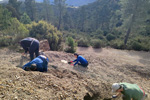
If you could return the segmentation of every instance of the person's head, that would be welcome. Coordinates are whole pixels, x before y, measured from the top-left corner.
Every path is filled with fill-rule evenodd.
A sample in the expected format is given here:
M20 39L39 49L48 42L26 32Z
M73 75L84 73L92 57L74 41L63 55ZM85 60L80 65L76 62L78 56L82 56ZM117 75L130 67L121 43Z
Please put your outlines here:
M114 83L112 86L112 92L121 92L123 90L122 86L118 83Z
M74 57L77 58L79 55L76 53L74 53Z
M37 67L37 65L36 64L32 64L30 68L31 71L36 71Z

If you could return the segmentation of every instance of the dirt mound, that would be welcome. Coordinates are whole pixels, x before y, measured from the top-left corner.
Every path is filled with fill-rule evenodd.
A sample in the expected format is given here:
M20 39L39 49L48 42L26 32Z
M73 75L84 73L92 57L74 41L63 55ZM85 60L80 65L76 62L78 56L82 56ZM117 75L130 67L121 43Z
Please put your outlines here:
M149 75L149 70L150 66L148 65L149 61L147 58L150 56L150 54L145 52L125 51L117 50L109 48L98 49L86 48L79 48L77 52L83 56L89 61L89 65L87 69L80 67L82 66L73 67L67 64L61 62L61 60L65 60L70 61L74 60L74 55L63 52L49 51L44 52L48 57L50 61L48 68L48 73L34 72L27 72L16 66L20 63L20 59L21 57L19 53L5 49L0 50L0 89L0 99L5 100L21 100L19 99L28 100L85 100L99 100L108 99L112 96L111 88L111 84L115 82L126 82L135 83L139 85L148 93L150 93L150 88L149 82L150 84ZM24 64L29 61L29 58L23 60ZM147 61L144 63L140 61Z
M43 52L45 51L49 51L50 49L50 48L49 44L47 40L44 40L40 41L40 49L39 47L40 51L44 51Z

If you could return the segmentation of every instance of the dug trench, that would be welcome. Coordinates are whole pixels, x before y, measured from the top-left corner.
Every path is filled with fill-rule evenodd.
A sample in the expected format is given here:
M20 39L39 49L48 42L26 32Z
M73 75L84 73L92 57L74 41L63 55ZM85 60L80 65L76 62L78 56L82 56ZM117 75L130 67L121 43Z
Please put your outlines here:
M71 61L71 60L75 59L73 55L68 53L63 52L49 51L44 52L48 57L50 61L48 67L48 73L34 72L30 72L32 71L27 72L16 66L20 63L21 59L20 53L5 48L0 50L0 89L0 99L5 100L21 100L19 99L28 100L105 100L110 98L112 94L111 87L112 83L117 82L126 82L135 83L139 85L148 93L150 93L150 87L149 83L150 83L148 71L149 67L148 63L142 63L141 60L148 60L145 62L149 62L149 57L150 57L149 53L143 52L127 51L117 50L109 48L98 49L86 48L78 48L77 52L86 58L89 62L88 70L79 66L73 67L67 64L61 63L61 60ZM29 58L23 60L23 64L29 61ZM144 74L139 73L140 70ZM118 100L122 100L119 97Z

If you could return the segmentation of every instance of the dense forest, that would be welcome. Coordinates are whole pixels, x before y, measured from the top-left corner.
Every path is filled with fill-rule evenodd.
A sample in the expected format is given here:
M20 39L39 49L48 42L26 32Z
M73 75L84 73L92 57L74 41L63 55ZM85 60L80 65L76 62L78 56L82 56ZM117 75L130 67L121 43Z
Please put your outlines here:
M29 36L34 37L40 40L45 39L49 41L50 46L52 50L63 50L62 44L66 43L70 48L65 51L75 52L75 47L76 45L85 47L92 46L95 48L98 48L108 46L119 49L139 50L150 51L150 0L95 0L95 2L85 5L77 7L71 6L67 6L66 0L54 0L52 5L51 0L43 0L43 2L37 2L34 0L26 0L23 2L15 0L10 0L6 3L0 4L0 47L9 46L16 44L19 40L25 37Z

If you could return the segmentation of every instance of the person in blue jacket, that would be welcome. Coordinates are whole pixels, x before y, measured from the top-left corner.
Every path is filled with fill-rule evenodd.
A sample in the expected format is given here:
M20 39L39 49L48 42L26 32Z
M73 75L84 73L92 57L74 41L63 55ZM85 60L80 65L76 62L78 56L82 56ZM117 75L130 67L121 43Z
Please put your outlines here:
M37 39L29 37L23 39L19 42L21 46L22 46L25 51L22 55L23 57L28 51L30 55L30 59L33 60L34 58L34 52L37 58L38 55L39 57L39 41Z
M67 62L71 64L72 62L76 62L72 65L74 66L78 64L79 65L84 66L82 67L87 67L88 66L88 62L85 58L81 56L76 53L75 52L74 57L77 58L73 61Z
M48 57L45 56L45 55L41 55L35 58L31 61L23 66L22 68L27 71L34 71L47 72L47 66L49 61Z

